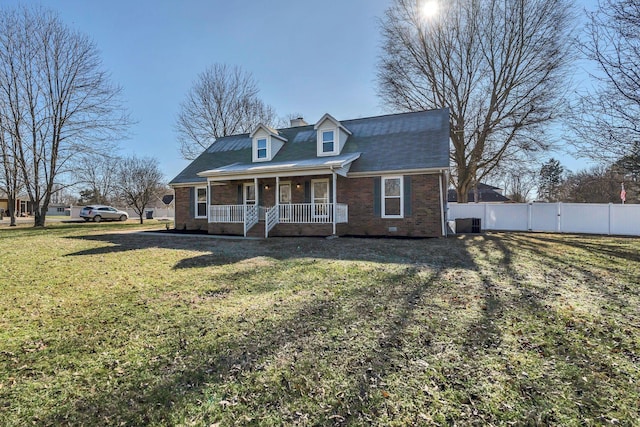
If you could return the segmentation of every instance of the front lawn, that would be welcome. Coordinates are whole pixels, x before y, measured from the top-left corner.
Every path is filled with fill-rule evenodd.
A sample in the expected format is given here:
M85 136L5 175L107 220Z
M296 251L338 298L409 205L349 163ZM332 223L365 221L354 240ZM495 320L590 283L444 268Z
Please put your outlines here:
M542 234L493 234L426 240L288 238L253 241L213 239L205 236L130 234L137 224L78 224L41 228L0 228L0 425L452 425L640 425L640 239Z

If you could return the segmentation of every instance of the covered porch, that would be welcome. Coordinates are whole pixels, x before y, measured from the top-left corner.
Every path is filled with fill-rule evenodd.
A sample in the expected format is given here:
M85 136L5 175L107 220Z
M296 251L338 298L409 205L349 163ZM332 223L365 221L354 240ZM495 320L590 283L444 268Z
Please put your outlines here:
M208 185L197 194L198 202L203 204L198 210L207 205L206 217L211 229L213 223L221 226L213 229L234 230L238 234L268 237L279 224L298 224L307 228L316 226L317 233L335 236L337 224L348 223L349 219L348 204L338 202L338 176L345 177L351 163L359 157L359 153L353 153L348 155L317 159L309 164L232 165L216 170L202 172L200 176L206 176ZM230 227L225 229L224 225L229 223Z

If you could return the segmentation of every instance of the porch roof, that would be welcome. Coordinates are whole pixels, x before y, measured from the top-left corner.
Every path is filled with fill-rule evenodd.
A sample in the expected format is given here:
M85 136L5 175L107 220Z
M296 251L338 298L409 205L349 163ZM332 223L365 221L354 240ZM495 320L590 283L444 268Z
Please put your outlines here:
M304 159L298 160L263 163L235 163L223 166L219 168L203 171L198 173L199 177L232 179L236 176L241 177L251 176L264 177L285 176L335 172L345 177L352 163L360 157L361 153L357 152L335 156Z

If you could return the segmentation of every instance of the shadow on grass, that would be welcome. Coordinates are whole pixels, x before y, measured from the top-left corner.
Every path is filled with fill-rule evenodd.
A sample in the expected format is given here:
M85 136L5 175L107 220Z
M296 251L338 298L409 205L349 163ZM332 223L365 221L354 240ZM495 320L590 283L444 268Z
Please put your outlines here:
M152 248L175 250L190 250L203 253L199 255L184 258L175 265L175 269L219 266L261 256L278 260L308 258L339 260L367 261L385 263L403 263L426 262L433 264L442 264L455 265L457 261L448 257L446 253L447 239L404 240L400 239L374 239L345 237L337 239L331 239L307 237L289 238L273 238L264 240L220 239L208 237L164 235L150 235L142 233L110 233L68 237L69 239L101 242L107 245L70 253L66 256L86 256L124 253L137 250ZM371 245L366 242L384 241L384 245Z
M574 411L574 419L598 419L604 413L615 413L605 396L609 379L622 380L614 365L616 361L587 348L583 338L612 332L586 324L580 326L548 304L555 292L553 285L534 284L520 272L520 260L528 254L542 264L539 268L550 271L561 265L574 282L583 279L591 271L567 261L562 252L546 251L536 235L487 235L480 238L419 241L386 241L379 245L367 239L276 239L265 241L238 241L115 234L75 237L110 245L69 254L73 256L118 253L147 248L191 250L203 253L177 262L176 269L225 265L260 256L281 260L305 258L312 260L349 260L406 265L402 274L384 274L372 288L356 286L339 295L319 293L287 311L276 308L261 315L253 313L256 324L241 326L230 335L213 341L195 338L168 337L166 355L179 355L180 362L146 366L141 374L126 379L126 384L83 398L52 413L43 424L171 424L176 413L202 414L197 423L205 425L222 420L242 424L260 424L260 419L242 420L244 415L280 416L272 424L348 425L374 423L383 416L390 420L379 385L400 369L407 329L415 325L416 310L429 310L430 293L445 269L459 268L474 272L480 278L482 306L476 321L462 326L457 365L443 374L445 385L467 395L456 403L477 414L478 423L500 423L510 419L525 424L558 424ZM331 397L304 396L300 377L293 375L302 352L310 363L328 363L343 380L341 392ZM496 414L495 401L483 406L484 396L477 390L464 389L468 384L485 385L486 366L490 360L508 379L502 386L518 400L511 416ZM272 379L263 371L278 358L291 359L290 375L283 369ZM535 377L524 375L518 359L541 365L542 374ZM420 339L424 341L424 358L431 356L431 331L425 330ZM234 272L226 280L245 281L257 272ZM332 338L328 332L350 327L357 331ZM624 341L622 347L633 361L633 344ZM528 330L510 330L512 323L526 323ZM429 277L419 274L420 265L429 265ZM315 412L310 420L301 419L310 406ZM591 372L603 377L598 379L583 380ZM188 330L192 324L175 325L176 330ZM414 409L413 424L419 424L418 409ZM313 365L303 373L308 376L316 374ZM357 329L363 324L367 325L369 336ZM194 402L211 405L199 411ZM616 295L603 295L620 305ZM306 284L306 290L313 291L313 284ZM457 419L447 419L445 423L455 423Z
M616 402L606 397L616 388L608 382L614 380L623 385L626 380L624 372L617 367L621 359L613 360L603 352L595 350L589 340L625 344L629 366L639 363L632 340L616 337L617 331L606 327L605 322L597 320L592 324L571 313L562 313L548 303L554 299L556 289L553 283L542 284L533 282L521 273L519 261L514 261L514 250L522 260L528 251L531 259L541 260L540 271L553 270L560 264L568 278L595 290L606 300L616 305L621 305L620 297L605 290L593 272L583 266L567 261L565 250L546 251L542 242L563 246L574 246L589 251L592 245L548 236L503 234L485 236L485 241L474 246L483 256L479 257L470 256L483 283L485 305L481 319L469 327L463 348L468 352L475 366L471 371L481 372L488 358L501 361L502 369L512 378L511 385L528 411L519 415L519 422L526 424L557 424L568 418L596 420L600 423L608 420L603 414L624 414L629 408L621 409ZM516 364L522 359L532 361L534 370L538 364L542 375L530 376ZM502 330L510 330L511 340L518 345L515 349L501 343ZM475 408L482 400L482 396L469 396L470 404ZM611 255L614 250L608 248L597 251L602 255ZM618 256L631 260L635 259L625 252ZM495 282L495 277L502 277L500 283ZM505 274L496 275L502 268ZM478 264L478 259L483 259L483 265Z
M321 293L285 314L275 310L259 320L259 325L247 327L230 337L224 337L219 341L193 342L175 337L166 353L180 359L179 363L148 366L140 378L127 378L128 385L80 399L75 404L60 407L46 419L37 421L45 425L73 424L116 425L171 424L174 416L196 402L207 402L212 393L216 396L211 413L202 415L197 424L208 425L226 417L227 422L234 418L243 424L251 424L241 417L249 414L282 417L274 423L295 424L301 416L289 410L304 397L297 378L290 377L286 368L275 378L259 380L254 376L264 374L265 367L279 357L291 357L291 370L295 369L296 358L312 355L317 363L329 363L341 372L347 382L341 396L327 398L325 409L314 414L313 423L317 425L348 425L362 423L379 409L371 384L395 369L393 353L401 346L402 336L412 321L412 313L420 304L438 275L426 279L419 277L415 269L408 267L405 271L395 274L386 274L373 289L366 287L351 287L346 294L336 295ZM359 343L344 335L339 342L326 333L362 323L380 322L372 340L361 334ZM389 308L390 313L382 318L372 308L375 303ZM344 347L353 343L359 346L357 355L346 351L351 358L346 358ZM225 391L240 386L246 393L239 396ZM147 382L149 376L160 379L147 388L138 386ZM345 306L357 305L358 310L345 312ZM187 330L190 325L176 325L177 330ZM376 294L377 300L372 302L371 294ZM282 354L284 347L291 349ZM252 424L260 424L255 418ZM220 410L228 411L221 416ZM352 337L358 339L358 332Z
M606 301L622 308L629 308L628 294L639 296L640 287L634 286L621 288L616 285L614 289L606 283L613 277L624 277L630 272L631 280L638 279L633 272L638 270L638 265L640 258L633 250L622 248L617 253L615 244L605 242L598 236L598 244L590 244L582 242L583 236L570 238L558 236L533 234L525 236L514 234L503 236L503 241L529 251L536 256L544 258L551 265L556 266L556 270L567 276L576 282L582 283L594 292L603 296ZM610 257L624 260L627 268L617 267L606 259L601 257ZM590 258L594 253L599 255L600 265L592 265L591 262L586 263L585 258ZM571 256L570 252L576 250L585 252ZM549 250L550 246L556 250ZM603 247L599 248L601 242ZM608 278L603 276L608 274Z

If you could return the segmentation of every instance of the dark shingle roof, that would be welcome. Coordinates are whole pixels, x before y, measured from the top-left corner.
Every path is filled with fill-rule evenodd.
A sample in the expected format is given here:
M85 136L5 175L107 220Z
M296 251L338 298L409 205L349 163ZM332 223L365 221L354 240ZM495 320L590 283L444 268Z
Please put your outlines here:
M360 157L352 163L350 173L369 173L418 169L449 168L449 113L448 109L426 111L397 114L341 121L342 125L353 133L348 138L341 154L361 153ZM220 138L173 179L170 184L206 182L206 178L197 176L199 172L220 168L234 163L252 164L252 141L248 133ZM316 158L316 132L313 125L298 127L279 129L279 134L288 140L273 159L271 163L297 161Z

